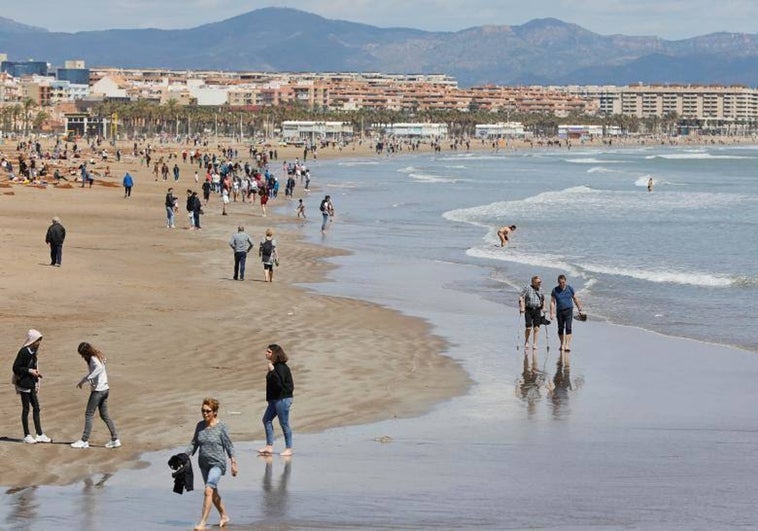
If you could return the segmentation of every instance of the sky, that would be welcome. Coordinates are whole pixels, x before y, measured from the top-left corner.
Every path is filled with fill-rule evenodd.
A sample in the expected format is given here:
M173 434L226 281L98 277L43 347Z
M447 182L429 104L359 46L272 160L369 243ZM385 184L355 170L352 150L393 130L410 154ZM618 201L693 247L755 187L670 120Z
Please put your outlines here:
M170 29L189 28L226 19L264 7L291 7L330 18L363 23L381 27L409 27L431 31L454 31L481 25L519 25L536 18L554 17L600 34L651 35L673 40L687 38L720 31L758 33L758 0L434 0L288 0L284 2L263 0L0 0L0 16L25 24L56 31L71 32L123 28L152 28Z

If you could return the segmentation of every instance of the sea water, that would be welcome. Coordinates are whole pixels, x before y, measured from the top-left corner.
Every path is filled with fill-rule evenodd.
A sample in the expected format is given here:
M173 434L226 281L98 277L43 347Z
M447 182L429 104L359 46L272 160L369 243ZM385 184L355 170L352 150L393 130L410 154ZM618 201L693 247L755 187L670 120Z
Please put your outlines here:
M323 164L318 171L322 185L331 193L338 215L338 228L328 233L328 243L356 250L368 264L399 260L442 261L479 269L479 279L458 288L478 292L513 309L520 289L535 275L541 275L547 297L559 274L566 274L591 317L673 335L758 350L758 335L753 326L758 306L758 146L715 146L703 147L574 148L569 150L482 153L446 152L436 155L413 155ZM514 224L518 227L506 248L500 248L496 232L499 227ZM646 188L650 178L655 182L652 193Z

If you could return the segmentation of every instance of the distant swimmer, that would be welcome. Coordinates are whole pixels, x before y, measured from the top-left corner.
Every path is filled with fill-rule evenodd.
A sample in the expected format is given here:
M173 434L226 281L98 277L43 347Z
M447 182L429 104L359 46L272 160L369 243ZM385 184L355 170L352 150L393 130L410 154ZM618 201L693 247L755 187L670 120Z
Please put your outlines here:
M504 226L500 228L497 232L499 238L501 243L500 246L503 247L506 245L509 240L509 236L512 232L516 230L517 226L515 224L510 226Z
M653 190L654 185L654 181L652 177L650 177L647 184L647 188L648 192L652 192Z

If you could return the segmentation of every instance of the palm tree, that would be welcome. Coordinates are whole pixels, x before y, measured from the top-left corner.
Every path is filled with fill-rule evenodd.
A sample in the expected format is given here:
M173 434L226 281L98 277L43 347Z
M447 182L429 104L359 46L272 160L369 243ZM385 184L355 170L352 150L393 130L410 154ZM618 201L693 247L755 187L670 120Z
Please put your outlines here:
M38 105L32 98L28 97L22 101L23 111L24 135L28 136L29 132L29 128L31 120L31 110Z

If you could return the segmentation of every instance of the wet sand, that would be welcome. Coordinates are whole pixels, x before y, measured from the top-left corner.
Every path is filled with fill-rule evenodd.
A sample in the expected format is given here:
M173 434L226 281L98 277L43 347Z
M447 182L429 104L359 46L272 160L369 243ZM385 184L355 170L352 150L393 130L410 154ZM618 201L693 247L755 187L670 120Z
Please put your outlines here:
M420 414L440 400L465 393L470 380L458 364L443 354L448 346L420 319L407 317L374 304L315 294L294 284L318 282L328 267L322 259L341 251L302 242L293 207L282 197L269 203L269 216L264 218L256 204L231 203L229 216L222 216L219 198L213 195L202 219L203 231L189 231L184 207L185 189L201 190L192 177L195 168L180 162L181 181L155 182L151 171L127 154L128 146L122 144L123 162L96 163L95 171L102 174L107 163L112 178L97 176L93 188L80 188L78 183L43 187L5 182L0 190L0 246L0 288L5 305L0 322L0 349L6 353L8 378L0 386L7 395L0 408L0 455L5 460L1 483L10 486L62 485L96 472L112 473L123 467L139 466L140 454L187 443L203 397L218 397L234 440L253 440L263 436L259 419L265 405L265 346L276 341L289 353L296 382L296 404L292 414L299 433L313 432L331 427ZM40 352L42 425L54 444L21 444L20 403L10 384L10 367L29 327L45 334ZM87 367L75 351L79 341L88 341L105 352L111 389L109 407L124 447L111 451L101 447L109 438L105 425L96 416L90 442L95 448L76 451L67 445L80 437L88 391L75 388ZM274 228L282 260L273 283L265 284L257 254L249 256L246 282L232 281L233 257L227 242L241 222L256 243L268 227ZM67 231L62 268L50 267L44 235L52 217L58 215ZM163 202L168 186L173 186L181 204L176 229L167 230ZM121 178L127 169L136 179L131 198L123 198ZM306 200L312 218L317 211L319 174L313 171L313 197ZM302 154L301 150L279 148L279 163ZM153 160L182 148L159 146ZM15 154L7 142L0 150L6 156ZM310 221L305 230L318 231L318 223ZM337 149L319 156L339 156Z

